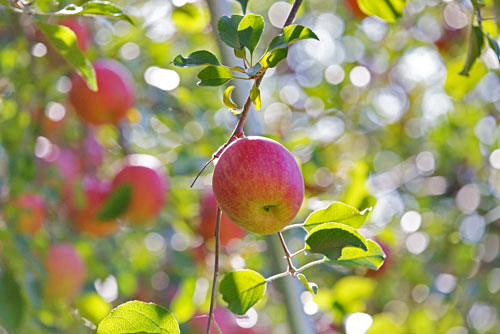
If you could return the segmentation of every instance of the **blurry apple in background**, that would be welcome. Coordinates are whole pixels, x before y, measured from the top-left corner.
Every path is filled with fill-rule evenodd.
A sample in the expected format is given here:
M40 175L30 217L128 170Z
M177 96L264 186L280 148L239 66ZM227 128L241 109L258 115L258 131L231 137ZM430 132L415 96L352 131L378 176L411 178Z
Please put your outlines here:
M90 45L92 37L89 27L76 17L70 17L60 21L59 24L68 27L76 34L78 46L82 52L85 52Z
M131 196L125 215L131 222L139 225L147 223L157 217L165 202L169 184L168 179L165 174L161 171L162 166L158 159L147 155L136 154L128 157L128 161L116 175L113 180L113 189L126 185L130 186Z
M284 146L273 140L262 137L246 137L235 141L227 147L215 164L215 168L213 176L213 190L216 198L223 212L232 222L249 231L259 234L271 234L280 231L293 220L301 206L304 194L304 183L300 168L292 155Z
M216 213L217 203L214 195L211 190L205 190L201 198L200 207L200 220L199 230L205 241L213 239L214 230L216 221ZM222 215L220 225L220 240L222 245L227 245L232 239L240 239L246 234L245 230L233 223L223 214Z
M17 219L17 223L16 227L19 232L26 235L35 235L38 230L42 227L45 217L45 204L43 199L40 195L32 193L25 193L16 198L12 202L12 208L17 211L15 213Z
M85 281L86 273L86 266L72 245L68 243L63 243L50 246L47 256L44 262L44 266L46 271L46 277L44 289L46 297L50 299L60 299L71 300L81 289Z
M111 192L112 188L110 183L102 181L93 176L85 176L82 183L83 191L83 198L78 198L78 194L73 194L71 219L75 227L81 232L85 234L97 237L104 237L116 232L119 226L116 219L108 220L100 220L98 217Z
M238 326L237 317L241 319L241 323L247 323L258 319L251 319L251 317L241 316L237 316L232 313L225 307L217 307L214 311L214 318L222 333L235 334L267 334L271 332L270 330L259 327L244 328L239 325ZM196 314L193 318L188 321L189 327L188 334L195 334L206 333L207 323L208 319L207 315ZM219 334L219 331L214 323L211 328L210 334ZM254 313L256 317L258 315Z
M361 19L367 17L367 16L360 8L358 4L357 0L346 0L344 1L347 7L353 15L355 17Z
M132 76L126 67L116 61L109 59L99 59L94 64L98 87L98 91L94 92L90 90L84 80L79 75L74 74L72 80L72 87L69 93L69 99L79 117L84 121L94 125L107 124L116 124L124 118L127 112L133 105L135 101L135 96Z
M97 141L93 133L90 129L83 143L83 149L81 153L82 164L84 165L87 172L93 171L99 167L102 163L106 152L104 147Z

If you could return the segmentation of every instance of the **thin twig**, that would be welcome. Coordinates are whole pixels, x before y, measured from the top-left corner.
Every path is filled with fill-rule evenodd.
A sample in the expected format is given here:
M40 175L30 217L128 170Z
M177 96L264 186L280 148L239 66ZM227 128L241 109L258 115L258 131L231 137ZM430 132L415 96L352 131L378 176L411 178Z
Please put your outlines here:
M288 225L280 231L282 232L293 229L298 228L303 228L304 226L304 224L303 223L297 224Z
M277 279L288 276L289 274L290 276L290 272L288 271L284 272L283 272L272 276L266 279L267 284L268 283Z
M281 232L278 232L279 239L285 253L285 257L288 265L288 272L292 274L293 274L297 271L296 270L291 260L291 256L284 239Z
M292 258L306 251L306 248L302 248L304 249L301 249L296 252L291 254L290 257L291 258Z
M221 210L219 206L217 206L216 221L214 234L215 242L215 250L214 271L213 276L211 296L210 309L208 319L207 330L207 334L211 334L210 333L212 322L214 316L215 298L215 293L217 280L219 273L219 247L220 239L219 235L220 229Z
M302 2L302 0L295 0L288 17L284 25L284 27L285 27L291 24L294 20L300 6Z
M300 273L300 272L304 271L304 270L316 265L325 263L327 260L327 258L325 257L319 260L313 261L309 263L308 263L301 267L296 270L296 272Z

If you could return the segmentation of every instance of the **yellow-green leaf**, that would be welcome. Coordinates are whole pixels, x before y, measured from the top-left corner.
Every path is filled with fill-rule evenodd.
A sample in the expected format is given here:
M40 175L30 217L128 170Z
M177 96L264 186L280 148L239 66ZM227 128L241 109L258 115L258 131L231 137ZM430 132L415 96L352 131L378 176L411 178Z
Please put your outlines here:
M235 87L236 86L230 86L226 88L223 94L223 101L226 106L231 109L238 109L238 106L233 102L231 98L231 94Z
M259 88L254 85L253 86L250 92L250 97L255 106L256 110L260 110L261 106L261 97Z
M250 270L238 270L226 274L221 281L219 289L223 298L228 304L228 308L234 313L240 315L244 314L264 296L266 288L266 280L257 272Z
M83 55L77 43L77 39L75 33L69 28L64 26L48 24L40 22L36 22L37 25L51 43L59 52L68 63L75 68L84 79L91 90L96 91L98 90L95 72L93 67L89 60Z
M378 17L388 22L394 23L398 18L402 16L405 5L405 0L357 0L359 7L365 14L369 15L373 15Z
M367 240L368 249L365 251L359 248L355 247L347 247L343 248L340 258L328 262L341 265L348 267L366 267L370 269L377 270L381 267L384 262L386 256L381 247L375 242L371 240Z

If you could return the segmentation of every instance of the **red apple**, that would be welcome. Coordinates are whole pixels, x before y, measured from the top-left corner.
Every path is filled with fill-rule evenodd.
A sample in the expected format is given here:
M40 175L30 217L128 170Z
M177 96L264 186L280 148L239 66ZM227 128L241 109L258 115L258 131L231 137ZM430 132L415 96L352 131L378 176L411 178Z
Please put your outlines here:
M206 190L202 196L200 206L200 214L201 222L199 228L199 230L205 241L213 239L214 230L216 221L216 213L217 203L214 195L211 190ZM220 240L222 245L227 245L231 240L242 238L245 234L245 230L231 222L223 213L222 215L220 225Z
M168 189L168 180L165 175L158 170L149 166L132 164L126 164L116 175L113 180L113 190L124 185L129 185L131 188L131 199L125 214L130 221L137 224L144 224L156 217L162 208L166 199L166 193Z
M357 0L345 0L345 3L349 9L352 14L357 18L364 18L367 16L360 8Z
M72 17L61 20L59 24L69 28L76 34L78 46L82 52L85 52L90 45L91 41L91 32L88 26L76 18Z
M97 79L98 91L94 92L90 90L85 82L79 75L75 74L72 79L72 87L69 93L69 99L81 119L91 124L97 125L109 123L116 124L126 116L127 111L134 104L135 96L133 84L133 80L128 70L122 65L114 60L106 59L100 59L94 63L95 70Z
M13 202L13 208L16 209L18 215L17 226L17 230L21 233L27 235L34 235L42 227L45 216L45 205L44 201L42 197L36 194L32 193L26 193L16 198Z
M259 234L270 234L278 232L291 222L296 215L302 203L304 194L304 182L300 169L291 153L284 146L273 140L262 137L246 137L235 141L226 148L216 163L213 178L213 190L218 203L223 211L232 222L249 231Z
M83 143L83 153L82 162L85 167L89 170L93 171L101 165L104 158L105 153L105 149L96 139L93 133L89 132Z
M84 263L71 244L64 243L54 245L50 247L46 258L44 262L44 266L46 271L45 292L46 296L51 299L62 299L71 300L81 289L84 283L86 274L86 268Z
M119 228L118 223L115 219L109 220L100 220L98 216L105 203L111 193L112 188L110 183L102 181L94 177L86 176L83 180L83 206L79 207L74 198L73 211L73 222L76 228L83 233L91 236L100 237L108 236L113 233Z

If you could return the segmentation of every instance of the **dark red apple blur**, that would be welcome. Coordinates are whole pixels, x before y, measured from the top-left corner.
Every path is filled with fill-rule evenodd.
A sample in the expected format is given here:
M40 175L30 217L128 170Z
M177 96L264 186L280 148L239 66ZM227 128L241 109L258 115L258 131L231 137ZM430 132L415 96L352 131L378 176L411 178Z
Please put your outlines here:
M21 233L27 235L34 235L42 227L45 217L45 204L43 199L40 195L32 193L26 193L16 198L13 202L13 207L18 210L17 230Z
M273 140L262 137L246 137L235 141L228 146L216 162L213 178L213 189L216 199L223 211L232 222L249 231L259 234L270 234L278 232L291 222L296 215L302 203L304 194L304 182L300 169L291 153L284 146Z
M125 117L127 112L133 105L135 101L135 96L132 77L128 70L121 64L113 60L107 59L100 59L94 63L95 70L97 79L98 91L94 92L90 90L84 80L79 75L74 74L72 80L72 87L69 93L69 100L74 107L79 117L86 122L96 125L105 124L116 124Z
M98 219L98 215L103 206L111 193L112 188L109 182L102 181L93 176L85 176L83 180L83 192L84 196L83 201L83 206L79 208L78 207L77 203L73 204L74 211L72 215L74 224L77 229L84 234L96 237L104 237L113 234L118 228L118 222L114 220L105 221ZM72 200L76 202L76 199Z
M131 185L132 195L128 208L125 214L132 223L141 224L146 223L156 217L164 205L168 188L168 179L158 171L150 167L137 165L126 165L117 173L113 180L113 190L124 184Z
M73 18L67 18L60 21L60 24L69 28L76 34L78 46L82 52L86 51L90 45L91 41L91 32L88 26L76 18L72 17Z
M53 245L49 248L47 256L44 261L44 265L46 272L46 278L44 287L47 298L52 299L60 299L71 300L81 289L84 283L86 275L86 266L71 244L67 243Z
M345 3L350 10L353 15L354 16L361 19L366 17L367 16L360 8L358 4L357 0L345 0Z
M206 190L201 197L200 206L200 216L201 220L199 230L205 241L213 239L214 231L216 220L216 214L217 202L213 193L211 190ZM222 215L220 225L220 241L222 245L227 245L232 240L241 238L246 234L245 230L233 223L223 214Z

